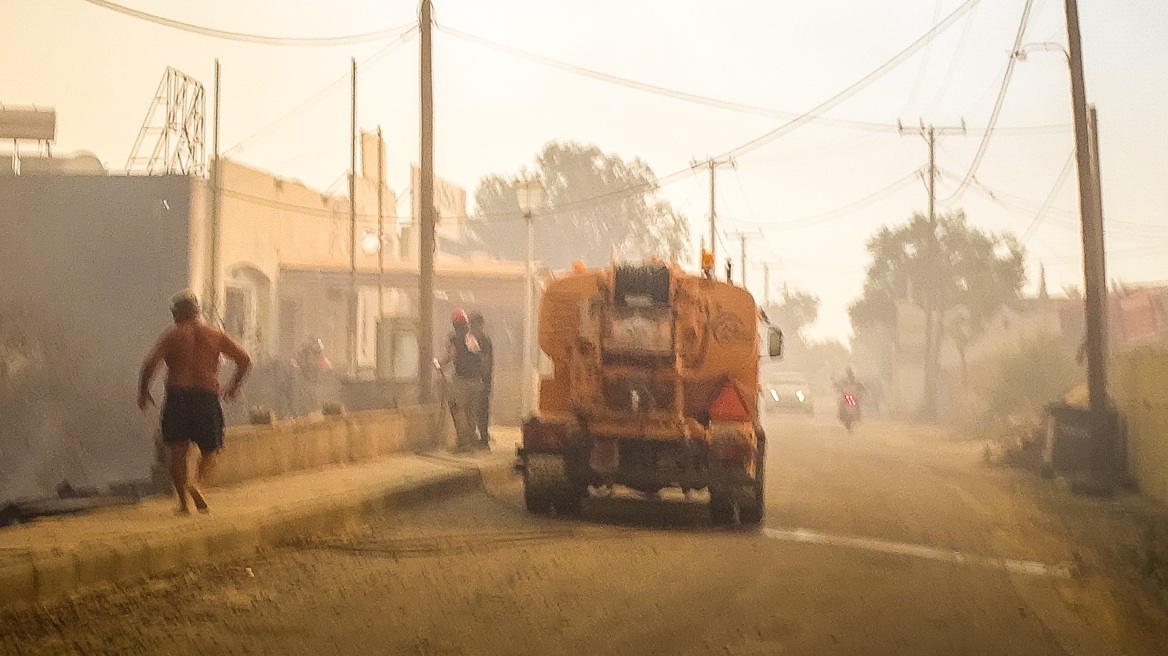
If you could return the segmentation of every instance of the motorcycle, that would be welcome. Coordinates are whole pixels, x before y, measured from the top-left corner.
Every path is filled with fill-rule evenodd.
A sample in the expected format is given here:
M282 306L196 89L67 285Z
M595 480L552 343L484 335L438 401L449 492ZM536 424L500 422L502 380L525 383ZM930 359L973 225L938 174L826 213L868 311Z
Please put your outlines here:
M841 395L839 402L838 414L840 420L844 425L848 433L852 433L856 424L860 421L860 410L857 397L854 393L846 392Z

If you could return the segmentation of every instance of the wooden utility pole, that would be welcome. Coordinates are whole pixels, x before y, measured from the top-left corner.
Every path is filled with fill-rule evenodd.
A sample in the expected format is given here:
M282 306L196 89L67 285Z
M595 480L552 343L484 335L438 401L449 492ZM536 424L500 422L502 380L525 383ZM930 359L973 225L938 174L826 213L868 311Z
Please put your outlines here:
M703 162L691 161L691 167L694 168L701 166L707 167L709 171L710 201L709 224L710 237L709 250L712 257L716 254L717 228L716 227L716 196L715 192L716 186L716 169L720 166L727 165L736 166L736 161L732 158L719 159L713 158L709 158Z
M221 173L219 143L220 132L221 84L221 64L217 58L214 63L214 99L211 179L210 254L209 319L214 326L221 326L220 315L219 288L221 279L220 272L220 242L221 186Z
M1100 333L1101 351L1099 359L1103 364L1103 386L1106 391L1106 364L1108 360L1110 347L1108 314L1110 309L1107 297L1106 280L1106 256L1103 220L1102 186L1097 115L1095 104L1088 106L1089 118L1089 129L1091 141L1092 178L1094 182L1094 199L1096 210L1094 231L1097 236L1097 242L1094 246L1095 257L1090 258L1092 265L1095 269L1095 279L1099 281L1101 289L1103 318L1098 327Z
M739 231L732 233L728 233L727 237L737 237L740 242L740 274L741 286L745 289L747 285L746 270L746 244L748 239L758 238L762 236L761 233L747 233Z
M766 261L763 265L764 277L764 290L763 294L764 298L764 307L769 308L771 303L770 292L770 263Z
M424 403L431 399L432 393L433 368L431 364L434 359L434 267L435 245L435 215L433 185L433 94L432 71L432 0L421 0L420 16L420 172L417 192L419 197L419 251L418 334L420 401Z
M1070 70L1079 193L1084 272L1085 349L1093 450L1094 473L1100 476L1099 482L1109 489L1118 463L1107 432L1113 429L1107 419L1110 408L1107 392L1106 333L1108 316L1104 240L1098 160L1097 126L1094 120L1094 112L1087 106L1077 0L1065 0L1068 41L1068 62Z
M350 236L350 287L348 296L347 349L348 375L356 376L358 345L357 341L358 321L358 293L356 256L358 245L356 223L356 160L357 138L357 64L354 56L351 60L351 109L350 142L349 202Z
M922 417L926 419L935 419L937 412L937 391L940 375L941 319L938 315L938 302L936 285L930 285L924 292L925 327L924 386L921 410ZM932 125L925 126L922 122L918 128L907 129L902 125L898 125L900 134L910 133L922 135L928 144L929 154L927 176L928 200L928 212L927 217L931 232L929 257L939 261L940 254L936 234L936 183L937 171L935 159L936 143L938 135L951 134L964 134L966 130L964 123L959 127L946 127L938 128Z
M378 260L378 307L377 323L380 324L384 316L384 198L383 191L385 186L384 171L384 145L381 125L377 129L378 151L377 204Z

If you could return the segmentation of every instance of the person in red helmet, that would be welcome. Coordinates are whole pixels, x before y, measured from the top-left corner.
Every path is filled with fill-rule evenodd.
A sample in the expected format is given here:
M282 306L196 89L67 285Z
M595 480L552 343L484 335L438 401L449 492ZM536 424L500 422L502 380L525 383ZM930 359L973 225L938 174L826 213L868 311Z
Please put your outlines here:
M472 450L477 440L476 421L483 392L483 382L484 368L482 347L470 329L469 317L463 309L457 309L452 315L453 332L447 337L446 352L439 364L444 368L453 367L448 396L448 400L457 436L457 451Z

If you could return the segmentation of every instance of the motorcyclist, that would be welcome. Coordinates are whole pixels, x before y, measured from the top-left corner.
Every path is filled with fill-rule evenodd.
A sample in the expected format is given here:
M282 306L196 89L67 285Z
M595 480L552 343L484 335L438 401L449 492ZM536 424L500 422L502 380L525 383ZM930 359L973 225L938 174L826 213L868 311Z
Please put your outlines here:
M855 402L853 406L858 415L861 400L866 390L865 386L856 378L854 372L850 366L846 370L844 378L835 382L834 385L839 394L839 410L841 414L845 411L846 401L846 396L851 395Z
M834 383L837 390L842 394L852 394L858 398L865 390L864 385L856 378L852 367L847 367L844 378Z

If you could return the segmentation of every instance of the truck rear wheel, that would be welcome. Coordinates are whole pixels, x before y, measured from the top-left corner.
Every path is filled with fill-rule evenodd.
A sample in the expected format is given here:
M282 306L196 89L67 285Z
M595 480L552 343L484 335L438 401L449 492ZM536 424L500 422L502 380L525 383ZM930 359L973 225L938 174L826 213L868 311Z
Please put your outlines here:
M568 516L578 515L582 510L582 495L576 490L569 490L558 495L553 502L556 512L561 515Z
M740 504L739 509L739 519L742 525L757 525L761 523L764 515L765 503L763 490L760 484L756 490L754 502L746 504Z
M551 499L547 497L533 494L530 490L525 489L524 493L524 497L526 508L529 512L537 514L545 514L551 511L552 504Z
M711 490L710 494L709 507L711 522L716 525L727 525L733 522L734 509L732 501L727 494Z

